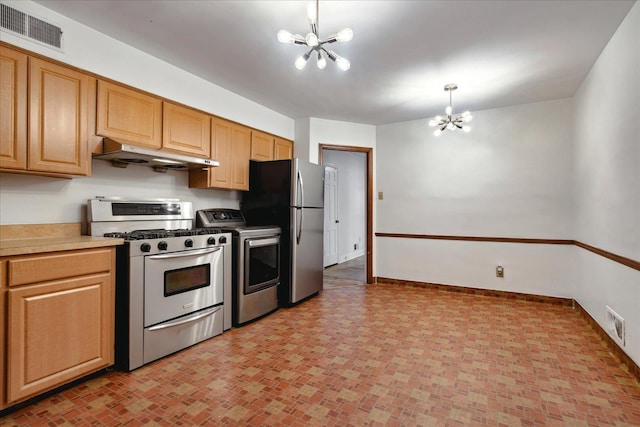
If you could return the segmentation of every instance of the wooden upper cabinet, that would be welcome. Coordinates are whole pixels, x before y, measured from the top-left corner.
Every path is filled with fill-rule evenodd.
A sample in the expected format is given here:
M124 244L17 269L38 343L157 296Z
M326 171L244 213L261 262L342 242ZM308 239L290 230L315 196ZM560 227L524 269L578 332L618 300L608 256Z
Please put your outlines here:
M25 170L27 165L26 159L27 145L27 55L0 46L0 168Z
M211 117L204 113L188 108L176 105L168 102L164 102L163 107L163 140L162 144L163 148L202 157L209 158L211 153L210 135L211 133Z
M223 119L211 118L211 157L220 162L220 166L211 168L207 171L193 170L189 172L189 187L204 188L214 188L248 190L248 171L251 146L251 129Z
M162 100L134 90L100 80L98 84L96 130L97 135L118 139L139 146L160 149L162 145Z
M251 137L251 151L250 158L253 160L259 160L263 161L268 160L274 160L274 136L258 131L253 130Z
M40 172L79 175L89 175L90 161L88 150L88 104L90 77L82 73L32 57L29 61L29 111L28 170Z
M292 141L277 137L275 137L274 146L274 160L293 159L293 143Z
M232 167L232 183L231 188L238 190L249 190L249 162L250 158L252 133L250 129L240 125L234 124L232 131L232 138L233 142L232 149L232 157L231 161Z
M209 175L208 180L203 186L205 187L224 188L231 188L232 174L232 166L231 162L232 156L232 135L233 123L217 118L211 118L211 157L220 163L220 167L212 167L205 173Z

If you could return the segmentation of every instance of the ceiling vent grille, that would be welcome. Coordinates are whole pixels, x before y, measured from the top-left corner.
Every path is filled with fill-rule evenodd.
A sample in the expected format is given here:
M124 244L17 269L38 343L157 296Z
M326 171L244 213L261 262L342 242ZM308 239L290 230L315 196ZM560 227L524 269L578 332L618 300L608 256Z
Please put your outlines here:
M60 27L8 6L4 4L0 4L0 28L19 36L31 40L36 41L40 44L60 50L62 50L63 32Z

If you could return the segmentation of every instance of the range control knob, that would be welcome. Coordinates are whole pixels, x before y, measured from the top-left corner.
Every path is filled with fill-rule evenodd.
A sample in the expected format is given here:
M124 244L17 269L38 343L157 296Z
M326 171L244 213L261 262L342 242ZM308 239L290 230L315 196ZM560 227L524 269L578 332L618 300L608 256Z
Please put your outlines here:
M168 246L167 242L166 241L162 241L158 243L158 249L161 250L167 250Z
M215 242L215 237L209 237L207 241L208 244L211 245L215 245L216 241Z
M140 247L140 250L143 252L150 252L151 248L151 245L148 243L142 243Z
M219 243L222 244L227 243L227 239L226 236L221 236L219 239Z
M193 247L193 240L191 239L187 239L186 241L185 239L184 245L187 247Z

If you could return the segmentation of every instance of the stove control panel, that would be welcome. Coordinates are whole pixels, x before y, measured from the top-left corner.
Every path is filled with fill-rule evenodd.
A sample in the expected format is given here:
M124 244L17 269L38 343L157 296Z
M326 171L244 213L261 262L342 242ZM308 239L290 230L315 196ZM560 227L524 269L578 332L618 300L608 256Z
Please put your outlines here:
M245 218L240 210L218 208L220 209L210 209L198 210L196 213L196 226L205 228L220 227L233 227L245 225Z
M211 248L217 246L223 246L230 245L232 241L230 233L222 233L218 232L214 235L197 235L187 236L165 237L161 240L152 238L145 239L127 240L126 243L129 247L130 256L142 256L153 255L162 253L185 252L202 249Z

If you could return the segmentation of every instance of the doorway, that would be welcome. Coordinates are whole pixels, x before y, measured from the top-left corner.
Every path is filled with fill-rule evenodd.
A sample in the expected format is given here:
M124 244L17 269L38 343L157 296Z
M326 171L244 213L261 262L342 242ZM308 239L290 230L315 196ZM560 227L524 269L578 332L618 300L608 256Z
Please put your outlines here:
M372 217L373 189L373 148L365 147L344 146L319 144L319 163L326 166L337 166L325 160L338 152L358 154L350 157L360 157L362 162L362 181L364 201L362 205L361 220L364 230L361 240L357 238L358 232L349 233L348 244L343 246L342 253L337 249L337 262L348 260L337 265L353 276L357 268L364 270L363 276L366 283L373 283L372 261L373 257L373 221ZM335 176L338 186L342 175L346 175L347 171L341 172L338 166ZM333 222L338 226L337 233L341 232L340 227L343 225L339 222ZM349 258L360 253L364 255L353 259ZM339 214L333 221L340 221ZM341 204L337 202L337 207Z

